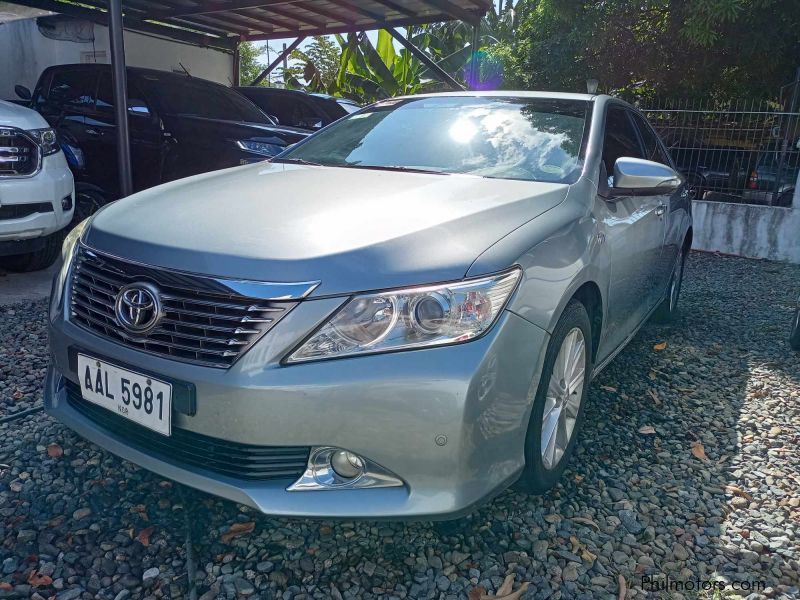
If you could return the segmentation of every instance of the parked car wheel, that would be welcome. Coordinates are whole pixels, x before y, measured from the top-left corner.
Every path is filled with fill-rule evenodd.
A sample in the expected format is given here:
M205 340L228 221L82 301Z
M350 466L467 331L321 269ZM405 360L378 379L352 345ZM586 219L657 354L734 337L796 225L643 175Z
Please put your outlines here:
M796 350L800 351L800 298L794 315L789 341L792 348Z
M790 189L782 192L778 195L775 202L774 206L785 207L791 207L793 200L795 191L794 189Z
M94 214L101 207L107 203L105 197L100 193L94 190L88 189L82 189L76 188L76 202L73 219L70 225L70 229Z
M687 189L690 200L701 200L706 190L705 187L705 181L703 177L697 174L689 174L687 177Z
M44 269L52 265L59 256L66 229L47 236L44 247L37 251L23 254L5 257L3 260L3 267L9 271L14 272L30 272Z
M656 310L653 316L655 321L661 323L667 323L672 321L677 314L679 297L681 289L685 262L685 250L681 247L668 287L668 293Z
M554 486L565 469L574 448L582 422L587 388L591 371L591 324L585 307L578 300L571 300L555 327L547 349L542 374L537 388L526 437L525 454L525 467L517 486L521 490L533 493L543 493Z

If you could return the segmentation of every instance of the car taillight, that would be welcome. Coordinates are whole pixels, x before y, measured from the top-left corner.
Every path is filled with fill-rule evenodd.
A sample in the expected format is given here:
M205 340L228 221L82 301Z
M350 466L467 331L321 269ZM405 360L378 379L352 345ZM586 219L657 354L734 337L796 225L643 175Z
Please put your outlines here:
M757 170L753 169L748 179L748 189L758 189L758 175Z

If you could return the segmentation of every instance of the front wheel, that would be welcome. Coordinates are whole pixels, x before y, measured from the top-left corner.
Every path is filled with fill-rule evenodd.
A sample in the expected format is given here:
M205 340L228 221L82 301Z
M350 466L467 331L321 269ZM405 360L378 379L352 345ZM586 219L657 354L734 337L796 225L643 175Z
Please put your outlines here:
M12 272L30 272L44 269L54 264L60 253L64 237L65 229L47 236L43 247L36 251L24 254L9 256L2 259L2 266Z
M588 313L582 303L572 300L567 306L555 327L546 351L542 374L537 387L525 442L525 467L517 485L519 489L532 493L544 493L556 484L564 470L573 451L582 421L585 401L591 370L591 327Z

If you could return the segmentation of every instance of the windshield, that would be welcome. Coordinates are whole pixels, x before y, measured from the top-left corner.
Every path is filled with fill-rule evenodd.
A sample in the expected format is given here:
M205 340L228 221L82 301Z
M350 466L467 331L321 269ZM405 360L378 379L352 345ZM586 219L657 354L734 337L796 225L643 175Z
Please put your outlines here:
M277 160L296 160L337 167L403 169L535 181L570 183L578 179L582 165L583 143L590 112L589 101L536 98L472 97L452 97L440 96L381 101L341 120L282 154Z
M141 77L142 87L147 88L148 95L157 99L162 111L167 114L195 116L214 119L270 124L274 124L265 114L246 98L233 90L204 80L169 74L163 76L149 73Z

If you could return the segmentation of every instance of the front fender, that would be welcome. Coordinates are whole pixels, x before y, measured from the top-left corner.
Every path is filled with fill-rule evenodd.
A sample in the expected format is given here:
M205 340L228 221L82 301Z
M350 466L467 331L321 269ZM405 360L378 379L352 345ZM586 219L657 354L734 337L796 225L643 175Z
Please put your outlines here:
M594 185L585 178L573 185L562 203L516 229L484 252L470 267L468 276L501 270L512 264L519 264L523 269L523 276L518 290L507 309L551 333L568 301L583 284L594 281L598 286L603 300L604 320L610 259L598 235L598 224L592 213L592 204L596 195Z

